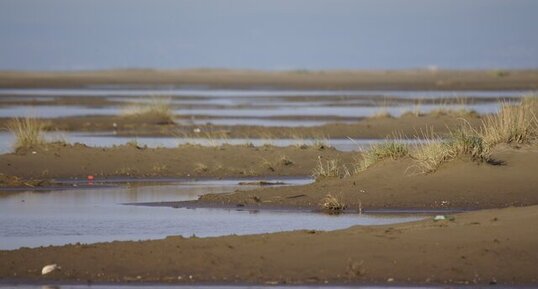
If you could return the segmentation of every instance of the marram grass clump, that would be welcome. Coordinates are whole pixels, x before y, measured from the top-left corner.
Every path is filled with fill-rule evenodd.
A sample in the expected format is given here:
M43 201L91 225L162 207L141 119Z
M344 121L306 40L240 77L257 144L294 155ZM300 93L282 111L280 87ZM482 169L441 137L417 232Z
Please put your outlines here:
M339 177L341 174L339 162L336 159L328 160L324 162L321 157L318 157L318 165L314 168L312 173L313 177L317 178L320 177Z
M394 160L399 159L405 157L409 155L409 147L407 144L391 141L390 142L386 142L372 145L369 149L362 154L359 163L360 164L356 167L356 171L359 172L364 170L378 162L389 158Z
M361 155L361 160L354 173L359 173L381 160L389 158L396 159L408 156L413 159L413 164L409 167L420 173L433 173L443 164L457 158L465 158L477 162L492 162L491 152L495 145L503 143L508 144L517 144L530 143L538 139L538 121L537 117L538 107L538 96L530 96L522 99L520 104L502 104L501 110L497 114L486 116L480 128L475 130L468 125L451 132L448 137L443 138L430 131L423 133L421 138L422 144L412 148L407 145L396 142L389 142L375 145Z
M45 144L46 142L44 136L45 127L46 127L45 123L37 119L33 118L15 118L8 123L8 130L15 135L15 140L14 147L16 150L30 148L36 148Z
M486 162L490 161L490 147L486 145L485 141L477 133L470 129L462 128L452 133L447 139L442 139L432 133L426 138L424 143L416 148L411 154L415 163L412 168L417 168L420 173L429 173L434 172L444 163L457 158L466 157L473 161L482 162Z
M484 120L481 128L480 135L490 147L500 143L515 144L527 143L535 139L538 134L538 122L536 114L538 110L538 97L534 96L524 97L520 104L513 105L505 103L501 105L500 111L496 114L488 116Z
M131 117L144 118L153 121L155 121L160 124L169 124L174 122L174 115L173 111L171 107L171 100L168 98L152 98L148 103L132 104L125 107L122 111L122 116L127 117Z

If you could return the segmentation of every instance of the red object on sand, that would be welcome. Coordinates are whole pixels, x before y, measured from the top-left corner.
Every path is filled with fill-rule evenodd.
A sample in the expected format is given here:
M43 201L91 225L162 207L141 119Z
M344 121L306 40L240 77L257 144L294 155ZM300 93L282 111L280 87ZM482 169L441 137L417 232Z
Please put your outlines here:
M87 179L91 181L92 180L94 180L94 176L93 175L89 175L88 174Z

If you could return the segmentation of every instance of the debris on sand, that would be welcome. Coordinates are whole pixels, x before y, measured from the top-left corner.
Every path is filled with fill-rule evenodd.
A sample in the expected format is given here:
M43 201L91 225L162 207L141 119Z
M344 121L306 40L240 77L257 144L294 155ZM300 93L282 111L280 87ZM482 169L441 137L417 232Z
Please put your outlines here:
M61 270L61 267L59 265L55 264L50 264L45 266L44 266L41 271L42 275L45 275L50 273L56 270Z

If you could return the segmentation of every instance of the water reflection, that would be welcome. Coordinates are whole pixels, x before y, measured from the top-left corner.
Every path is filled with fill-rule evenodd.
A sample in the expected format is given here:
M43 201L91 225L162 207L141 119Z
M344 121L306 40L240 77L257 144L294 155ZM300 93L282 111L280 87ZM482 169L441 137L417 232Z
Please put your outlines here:
M9 96L33 96L76 97L80 96L95 97L119 97L162 96L175 97L173 96L194 97L227 98L251 98L256 97L260 98L275 97L317 97L324 96L328 97L363 96L390 97L413 98L442 98L465 97L482 98L497 97L517 97L531 92L527 90L479 91L441 91L419 90L415 91L409 90L402 91L394 90L294 90L272 89L191 89L166 87L156 89L140 87L136 88L118 86L111 88L102 88L64 89L0 89L0 95Z
M165 207L153 207L121 205L125 203L171 201L192 200L205 193L225 193L240 189L252 189L252 186L238 186L238 180L210 181L204 180L187 182L169 183L165 185L129 186L44 192L25 192L5 194L0 199L0 249L10 249L51 245L58 245L77 242L88 243L117 240L138 240L162 238L169 235L198 236L202 237L235 234L248 234L285 231L300 229L333 230L361 224L366 225L383 224L418 220L415 216L390 217L347 214L349 215L332 216L302 212L278 211L262 211L252 214L253 212L222 209L177 209ZM309 179L283 179L287 184L302 184L312 181Z
M271 145L280 147L309 145L313 145L321 140L315 139L253 139L241 138L219 139L197 138L161 137L126 137L100 133L79 133L75 132L71 133L51 133L46 135L46 139L53 140L61 139L71 143L81 143L93 147L108 147L124 145L130 141L136 140L137 144L151 148L173 148L182 145L188 144L206 146L218 146L226 144L233 145L247 145L258 146ZM328 139L323 142L339 151L359 151L368 149L372 145L387 141L387 139ZM14 138L12 134L0 132L0 153L8 153L12 151L12 145L14 142ZM396 142L411 144L418 144L423 141L419 139L397 139Z

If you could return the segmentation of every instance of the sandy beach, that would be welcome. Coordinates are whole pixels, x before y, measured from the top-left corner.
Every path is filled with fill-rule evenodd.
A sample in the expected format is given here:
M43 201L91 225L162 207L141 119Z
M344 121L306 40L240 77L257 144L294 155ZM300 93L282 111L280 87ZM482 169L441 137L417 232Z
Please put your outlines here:
M312 126L242 125L181 123L201 116L175 113L168 107L164 116L155 114L122 114L43 117L36 120L43 131L52 132L108 134L112 137L133 137L129 143L110 146L94 146L66 141L46 142L19 147L0 155L0 199L22 192L29 195L72 186L68 181L85 181L90 175L92 183L117 178L132 180L144 178L211 179L244 178L247 185L251 178L292 177L313 178L307 185L277 186L255 182L258 187L221 193L202 193L198 199L133 203L131 207L191 209L297 212L308 214L385 214L403 212L424 218L420 221L399 224L358 226L330 231L305 230L241 236L231 235L207 238L172 236L159 240L125 241L0 250L0 278L3 283L34 282L117 283L246 284L394 284L398 285L427 284L499 284L536 285L538 273L538 201L536 172L538 168L538 149L536 142L535 102L532 97L477 96L460 101L457 96L437 102L434 98L419 101L419 97L387 97L391 104L380 102L375 94L364 96L278 96L283 107L295 102L323 107L380 108L381 114L365 116L298 115L258 116L264 121L325 121ZM0 88L87 88L103 86L144 87L202 85L206 88L251 89L255 87L331 90L361 89L372 90L474 90L487 91L532 90L537 88L537 71L508 71L500 75L490 71L384 71L266 72L210 70L168 71L126 70L74 73L0 72ZM120 112L125 105L120 97L40 97L29 95L14 95L0 101L0 106L8 110L13 107L113 109ZM497 116L512 110L524 114L526 128L510 138L492 141L495 131L483 132ZM220 110L252 110L255 114L272 107L274 98L263 105L193 102L184 109L216 109L216 115L203 116L209 119L219 119ZM137 142L137 137L201 138L208 140L205 145L183 144L170 147L148 147ZM425 172L421 165L420 149L437 144L440 153L448 153L433 170ZM374 140L372 147L343 152L327 145L328 139ZM428 112L411 111L395 116L383 112L384 108L419 104L439 107ZM267 140L266 145L240 144L211 144L212 140L241 139ZM41 277L40 268L49 263L61 264L62 270ZM183 109L182 104L201 99L195 96L175 96L175 109ZM494 108L494 112L478 113L465 107L474 104ZM269 144L282 139L294 139L298 142L288 147ZM0 125L5 128L13 125L13 117L1 117ZM380 157L371 152L377 146L390 150ZM326 205L330 195L339 203L330 209ZM421 142L407 145L401 141L417 138ZM375 160L364 167L364 160L373 156ZM247 122L258 118L246 115ZM433 221L438 214L443 220Z
M0 87L7 88L69 88L95 86L155 86L159 85L188 86L196 86L220 88L238 88L273 87L303 89L351 89L384 90L398 89L403 90L463 90L467 89L482 90L534 90L538 88L538 72L534 70L503 70L501 74L497 71L447 70L434 71L424 70L390 70L368 71L306 71L272 72L242 70L206 69L182 70L133 70L124 70L92 71L76 72L22 72L8 71L0 72Z

